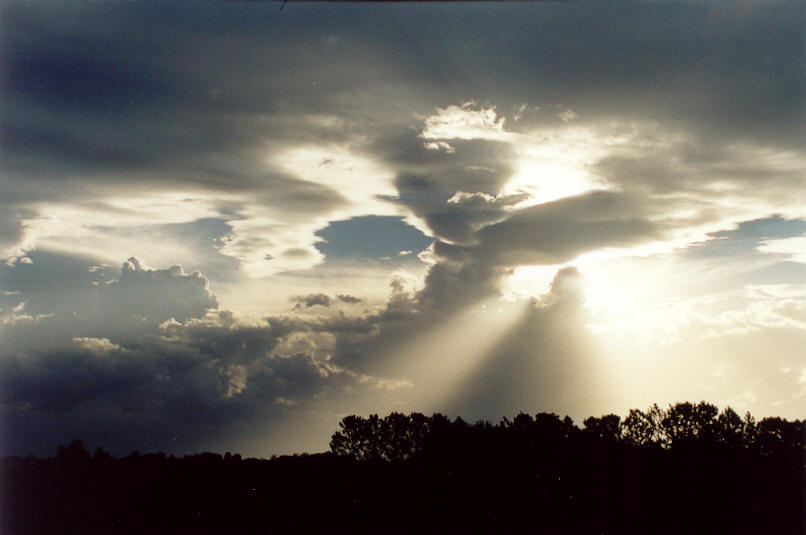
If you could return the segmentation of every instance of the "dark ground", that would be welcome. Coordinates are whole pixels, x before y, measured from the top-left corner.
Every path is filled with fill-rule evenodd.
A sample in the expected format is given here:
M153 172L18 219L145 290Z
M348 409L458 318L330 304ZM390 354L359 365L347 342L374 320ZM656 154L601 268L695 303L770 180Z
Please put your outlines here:
M804 457L802 424L787 422L767 444L757 432L752 443L727 441L724 435L677 436L673 443L636 444L620 431L613 437L602 431L602 419L587 420L584 431L553 416L533 420L525 415L497 425L481 423L474 425L420 416L426 431L416 440L401 443L401 436L411 438L415 416L399 415L398 430L369 440L350 431L368 432L359 418L334 435L333 453L260 460L208 453L177 458L153 454L114 459L99 449L92 457L79 441L61 449L53 459L11 457L2 460L2 533L13 535L54 534L115 534L368 533L412 533L747 534L804 534ZM392 421L393 415L376 421L378 431ZM388 449L373 450L379 443Z

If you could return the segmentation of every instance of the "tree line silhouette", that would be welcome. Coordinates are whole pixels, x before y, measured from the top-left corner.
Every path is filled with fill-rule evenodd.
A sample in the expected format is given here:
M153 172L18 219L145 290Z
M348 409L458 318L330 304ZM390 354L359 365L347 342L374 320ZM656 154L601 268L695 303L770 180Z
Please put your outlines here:
M92 456L81 440L60 448L54 458L12 457L3 458L0 530L3 534L228 533L580 533L627 534L650 533L804 534L806 503L806 422L772 418L759 420L700 401L632 411L623 420L615 414L585 418L581 429L569 418L549 413L523 414L497 422L452 420L439 413L429 416L418 413L344 417L331 439L331 452L246 460L237 454L204 453L177 458L163 453L138 454L116 459L99 447Z
M458 447L458 443L483 444L492 440L500 445L508 444L510 448L537 447L540 442L562 441L567 445L591 445L591 440L637 447L652 447L666 449L692 447L699 450L718 448L730 450L743 449L762 455L779 454L802 450L804 443L804 424L799 421L790 422L777 417L765 418L759 422L748 412L742 418L730 406L720 412L716 406L703 401L697 404L689 402L676 403L663 410L656 403L645 411L632 409L624 420L616 414L585 418L581 431L568 416L562 419L554 413L539 413L534 418L522 412L511 421L505 417L496 425L483 421L470 425L460 418L452 422L444 415L437 413L430 417L417 413L392 413L383 419L374 414L366 418L354 415L343 418L339 424L340 430L333 435L330 444L332 453L362 460L401 461L436 451L444 447Z

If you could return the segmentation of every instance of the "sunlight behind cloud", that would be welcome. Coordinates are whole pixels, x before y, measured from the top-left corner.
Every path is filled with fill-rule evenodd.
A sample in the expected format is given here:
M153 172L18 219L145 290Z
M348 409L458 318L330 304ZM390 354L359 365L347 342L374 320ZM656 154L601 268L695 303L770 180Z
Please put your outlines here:
M517 143L518 158L515 164L515 172L503 189L503 194L529 193L529 198L514 207L523 208L552 201L598 189L606 189L606 184L591 173L589 167L605 153L604 139L591 130L572 128L562 129L519 136Z
M565 266L557 265L531 265L527 266L520 266L515 269L512 274L506 277L502 280L501 289L503 295L508 298L513 299L517 299L527 297L536 297L550 291L551 284L558 270Z

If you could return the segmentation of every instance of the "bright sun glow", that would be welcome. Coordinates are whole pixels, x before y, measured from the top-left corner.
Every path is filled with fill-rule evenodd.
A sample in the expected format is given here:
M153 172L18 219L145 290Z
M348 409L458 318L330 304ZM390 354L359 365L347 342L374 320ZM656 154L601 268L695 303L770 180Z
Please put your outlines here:
M675 272L672 264L663 257L610 257L606 255L585 255L563 265L539 266L521 266L502 282L502 292L510 299L529 297L538 297L550 291L552 281L559 270L565 267L577 267L585 280L586 306L590 313L589 329L595 333L617 332L630 333L638 339L668 340L679 326L687 323L693 305L691 301L679 296L685 295L685 284Z
M513 273L502 282L501 290L504 296L509 299L518 299L522 298L535 297L549 292L552 282L558 270L564 267L559 265L537 266L530 265L517 267Z
M503 292L511 298L538 297L550 291L551 283L557 272L564 267L573 266L580 270L585 282L587 336L591 337L591 351L597 361L605 363L599 370L601 395L610 406L625 411L639 400L646 404L663 399L675 388L687 386L686 380L675 367L665 361L662 353L657 349L677 340L690 321L697 304L694 300L685 298L687 283L684 276L677 273L674 263L663 257L608 257L604 255L586 255L566 264L550 266L520 266L502 285Z
M530 194L529 198L515 207L520 208L548 202L598 189L605 189L604 183L591 173L589 169L603 154L604 148L602 139L589 130L574 128L566 128L561 130L520 136L518 146L519 155L516 165L516 171L505 187L503 193L512 193L525 192Z

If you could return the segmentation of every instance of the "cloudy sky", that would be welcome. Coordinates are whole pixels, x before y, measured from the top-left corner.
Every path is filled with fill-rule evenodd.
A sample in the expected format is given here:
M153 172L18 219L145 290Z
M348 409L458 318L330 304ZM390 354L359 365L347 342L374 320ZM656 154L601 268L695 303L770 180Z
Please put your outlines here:
M680 400L706 400L760 416L806 417L806 117L804 113L804 4L800 2L559 2L487 4L331 4L242 2L8 2L0 7L0 144L0 454L50 454L76 437L120 455L133 451L237 451L252 455L324 450L342 415L418 410L477 420L549 411L581 418Z

